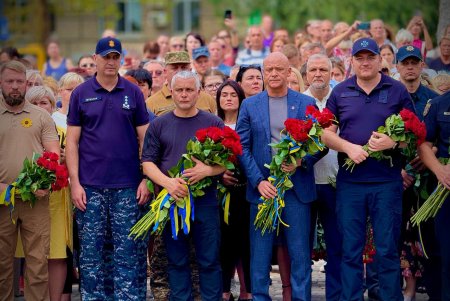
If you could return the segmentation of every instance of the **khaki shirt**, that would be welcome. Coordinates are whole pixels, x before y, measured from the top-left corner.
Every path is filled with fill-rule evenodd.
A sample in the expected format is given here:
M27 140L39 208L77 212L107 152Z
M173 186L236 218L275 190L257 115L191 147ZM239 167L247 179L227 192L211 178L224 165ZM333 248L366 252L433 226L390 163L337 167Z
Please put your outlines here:
M41 154L44 150L43 143L53 141L59 140L54 122L48 112L26 101L21 112L13 112L8 109L2 96L0 94L0 182L10 184L16 180L23 167L23 162L25 158L32 158L33 152Z
M146 100L147 108L157 116L160 116L175 109L175 105L172 98L171 92L166 84L162 89L155 94L151 96ZM198 109L209 112L215 114L217 113L217 107L215 99L211 96L205 92L201 91L198 99L196 105Z

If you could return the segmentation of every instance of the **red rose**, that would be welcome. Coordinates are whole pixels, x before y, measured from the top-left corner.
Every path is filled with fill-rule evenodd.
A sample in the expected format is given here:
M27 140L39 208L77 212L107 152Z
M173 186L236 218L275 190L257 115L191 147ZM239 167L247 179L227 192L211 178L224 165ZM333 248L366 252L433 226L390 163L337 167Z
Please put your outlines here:
M43 158L46 159L50 159L50 152L44 152L42 155Z
M49 159L52 161L57 162L59 160L59 156L55 153L51 152L49 154Z
M318 121L322 128L326 128L332 125L333 119L334 121L334 116L332 112L329 109L325 108L321 113L318 119Z
M223 130L223 135L224 139L231 139L235 141L240 141L240 137L235 130L234 130L227 126L225 126Z
M231 155L228 157L228 161L233 163L237 163L237 159L236 155L232 154L234 155Z
M44 167L45 166L44 164L46 163L43 163L48 161L44 158L42 157L40 157L36 162L38 166Z
M313 125L313 121L310 119L309 119L303 122L302 130L301 128L302 132L310 133L309 132L311 129Z
M215 142L219 142L222 138L222 130L220 128L216 127L211 127L207 128L207 136L213 140Z
M293 133L301 131L301 126L302 128L301 121L297 119L290 118L286 120L284 124L287 132L292 136L293 136Z
M313 105L309 105L309 107L308 105L305 112L306 116L310 116L315 117L319 114L320 114L319 110L314 106Z
M309 137L308 138L308 133L304 132L301 132L299 131L291 134L292 137L296 142L303 143L307 141Z
M195 135L199 142L203 143L203 141L204 143L207 137L207 130L205 129L201 129L197 130L197 131Z
M68 178L68 171L65 165L59 165L56 167L55 174L57 178L65 179Z
M56 169L58 165L56 162L52 161L48 161L48 165L47 169L48 169L52 171L56 171Z

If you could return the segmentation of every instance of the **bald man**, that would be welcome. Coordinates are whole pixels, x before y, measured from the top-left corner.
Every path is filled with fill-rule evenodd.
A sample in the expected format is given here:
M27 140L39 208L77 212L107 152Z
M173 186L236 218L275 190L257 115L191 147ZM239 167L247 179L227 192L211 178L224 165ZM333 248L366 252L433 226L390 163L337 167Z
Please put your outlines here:
M270 164L272 156L277 152L268 145L280 141L280 133L287 118L304 119L306 107L314 104L314 100L307 96L288 89L287 78L290 73L289 62L286 56L278 51L268 55L263 62L266 90L249 98L242 104L237 125L237 131L241 138L243 153L240 160L248 178L247 199L251 204L250 218L251 222L250 238L251 248L251 286L254 301L271 300L269 293L269 278L273 241L276 237L277 231L262 234L261 230L254 227L253 222L257 214L261 196L272 198L276 196L277 190L267 179L269 175L269 169L265 168L263 164ZM294 184L293 189L287 191L285 195L285 206L281 218L289 227L280 226L280 230L286 237L288 252L290 256L292 295L292 300L311 300L311 273L309 240L310 222L310 204L316 197L315 184L313 166L326 152L313 155L309 155L301 160L297 160L296 164L283 164L284 172L293 172L291 179Z

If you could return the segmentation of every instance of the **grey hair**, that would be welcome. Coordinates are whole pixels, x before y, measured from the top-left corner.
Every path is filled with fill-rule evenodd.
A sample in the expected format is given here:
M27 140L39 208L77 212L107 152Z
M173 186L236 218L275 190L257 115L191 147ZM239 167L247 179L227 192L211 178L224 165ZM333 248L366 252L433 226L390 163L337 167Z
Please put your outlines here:
M47 97L50 101L54 109L56 105L56 101L55 96L53 92L49 87L45 86L33 86L35 87L31 87L26 93L25 96L25 100L31 103L36 100L42 99Z
M326 54L326 50L324 46L320 43L316 42L317 43L310 43L305 46L304 49L309 51L315 49L315 48L319 48L320 49L320 53L322 54Z
M184 70L179 72L174 75L171 81L171 85L172 89L175 85L175 82L179 79L187 79L194 78L195 80L196 89L199 90L200 90L201 86L200 80L197 74L191 71Z
M327 55L320 53L316 53L318 54L314 54L309 57L306 63L306 70L308 70L310 62L313 61L317 60L324 59L327 61L327 64L329 68L330 73L332 69L332 63L330 59Z
M400 29L396 35L395 37L395 41L396 43L403 42L413 42L414 37L413 36L408 30L404 29Z
M150 60L146 62L143 66L143 68L147 67L150 64L158 64L162 67L165 68L165 64L166 65L163 61L157 60Z

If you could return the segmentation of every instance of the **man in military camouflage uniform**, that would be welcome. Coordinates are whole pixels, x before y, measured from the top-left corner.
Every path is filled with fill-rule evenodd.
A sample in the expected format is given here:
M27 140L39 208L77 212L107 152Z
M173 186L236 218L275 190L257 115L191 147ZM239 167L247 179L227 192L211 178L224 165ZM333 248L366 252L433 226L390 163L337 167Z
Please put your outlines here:
M139 149L141 149L149 119L142 93L139 88L118 75L122 51L120 40L108 37L99 40L94 57L97 67L96 76L76 88L72 93L67 120L68 127L67 132L66 160L70 175L72 199L77 209L75 213L79 231L80 245L80 260L81 294L83 300L146 300L146 252L147 242L139 239L135 241L128 237L130 229L141 216L141 206L148 201L149 193L140 171Z

